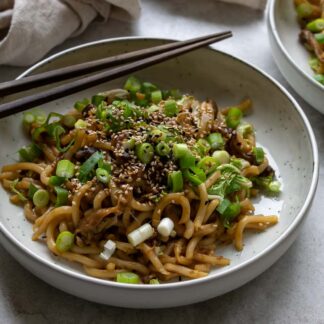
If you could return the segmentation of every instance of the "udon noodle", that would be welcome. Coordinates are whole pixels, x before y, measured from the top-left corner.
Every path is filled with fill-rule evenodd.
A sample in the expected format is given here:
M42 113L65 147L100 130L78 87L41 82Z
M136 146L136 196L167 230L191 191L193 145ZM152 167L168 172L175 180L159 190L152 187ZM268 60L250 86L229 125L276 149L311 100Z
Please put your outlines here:
M11 191L10 202L23 206L25 216L33 225L33 240L43 240L53 254L67 260L81 264L88 275L99 278L131 283L155 283L184 278L192 279L207 276L213 267L229 266L230 260L217 254L217 246L232 243L237 250L243 250L243 238L245 230L262 231L278 222L277 215L254 215L253 197L262 194L278 194L279 184L262 148L256 146L254 126L241 120L251 107L251 101L247 99L235 106L221 109L211 100L200 102L192 96L180 94L177 90L161 91L153 84L130 77L126 82L124 89L111 90L94 96L91 103L87 99L77 102L74 109L64 115L53 113L46 117L37 109L24 114L24 125L33 142L19 150L20 162L3 166L0 177L3 187Z

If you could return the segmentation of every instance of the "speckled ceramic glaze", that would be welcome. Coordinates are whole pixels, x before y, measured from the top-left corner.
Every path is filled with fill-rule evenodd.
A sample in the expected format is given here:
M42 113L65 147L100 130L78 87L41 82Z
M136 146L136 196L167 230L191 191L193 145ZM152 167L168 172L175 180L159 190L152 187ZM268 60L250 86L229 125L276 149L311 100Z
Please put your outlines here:
M298 94L321 113L324 113L324 86L322 85L313 78L314 74L309 65L308 62L311 55L299 41L299 36L300 28L297 21L296 12L294 7L293 0L271 0L269 5L267 21L268 25L268 32L273 56L282 74Z
M283 184L283 193L277 199L263 198L255 201L257 212L268 214L276 214L280 216L280 223L262 234L245 235L245 249L241 252L236 252L232 246L226 246L217 252L231 259L231 265L223 268L214 269L208 277L196 280L158 285L127 285L88 277L78 265L66 262L52 255L43 243L31 241L32 229L31 224L26 221L20 208L9 203L7 194L1 187L0 192L0 239L5 248L23 265L37 276L56 287L67 292L92 301L118 306L144 308L179 306L205 300L237 288L258 275L276 261L288 248L294 240L314 195L318 176L318 159L315 139L311 128L302 110L290 95L276 82L257 69L229 55L208 48L204 48L136 73L140 78L156 83L162 88L179 88L184 92L192 93L201 99L214 98L220 106L234 104L247 96L253 98L254 112L247 118L255 125L258 142L270 153L270 160ZM164 40L131 38L97 42L78 47L58 54L38 64L24 74L26 75L93 59L164 43ZM17 149L29 141L22 133L21 122L22 114L0 120L0 127L2 134L0 165L11 163L17 158ZM48 112L52 111L63 112L70 108L77 99L87 97L102 90L122 86L124 79L119 79L42 106Z

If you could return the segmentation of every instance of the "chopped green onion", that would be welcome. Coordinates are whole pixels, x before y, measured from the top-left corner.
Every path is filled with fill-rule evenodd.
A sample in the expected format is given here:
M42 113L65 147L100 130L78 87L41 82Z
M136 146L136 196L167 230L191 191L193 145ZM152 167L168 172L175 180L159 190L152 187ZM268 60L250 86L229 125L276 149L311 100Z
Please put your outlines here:
M69 194L68 190L65 189L58 186L55 186L54 189L56 193L56 200L55 207L58 207L66 205L68 201L68 194Z
M243 123L245 124L240 124L237 128L236 130L238 134L239 134L244 138L246 138L246 136L252 133L253 133L253 127L252 125L248 123Z
M195 166L196 160L195 156L189 151L184 155L184 156L179 159L179 165L181 169L183 169L190 168Z
M324 30L324 19L322 18L318 18L308 23L306 27L309 30L314 33L318 33Z
M160 284L159 280L155 278L154 279L150 279L149 284L154 284L152 285Z
M78 179L81 181L79 182L83 183L90 179L89 178L94 169L100 160L103 159L103 154L100 152L98 151L94 153L81 165L79 172L79 174Z
M175 100L167 100L164 104L164 114L169 117L172 117L177 115L179 111L179 109Z
M143 143L136 146L136 154L138 158L142 163L147 164L151 162L154 156L154 149L152 145L148 143Z
M66 177L52 176L49 179L49 185L54 186L59 186L64 183L66 179L64 178Z
M156 90L152 92L151 93L151 101L156 104L160 102L162 99L162 92L160 90Z
M194 147L195 147L195 149L200 156L203 157L208 154L209 151L211 147L209 143L206 139L199 139L196 143Z
M315 37L315 38L319 44L324 44L324 33L322 32L323 33L318 33L314 35Z
M310 57L308 64L309 62L309 65L312 69L313 70L316 72L320 67L320 62L318 58L316 57L312 57L311 59Z
M94 95L91 100L92 104L96 106L100 106L98 105L101 104L106 98L105 96L99 95Z
M230 206L231 202L227 199L223 199L216 209L221 215L225 212L226 209Z
M112 168L110 163L106 162L102 159L101 158L98 162L98 168L100 168L104 169L109 173L111 173Z
M46 120L45 123L46 126L50 124L49 123L51 119L51 118L55 117L59 119L59 121L61 120L63 116L64 115L54 112L50 112L48 115ZM51 124L56 124L58 121L57 121Z
M33 141L37 141L41 139L40 138L42 134L47 132L47 128L45 126L41 126L39 127L34 129L33 133L32 134L32 139Z
M224 150L219 150L221 151L215 151L212 156L217 159L220 163L221 164L225 164L229 162L230 160L230 156L228 152Z
M276 194L280 192L280 189L281 185L279 181L273 181L269 184L268 188L270 192Z
M76 122L76 118L72 115L64 115L62 119L62 121L63 125L69 128L73 128L73 126L74 126Z
M117 282L122 283L135 284L139 284L140 282L140 278L137 274L130 272L121 272L117 273Z
M89 99L85 98L81 101L77 101L74 105L74 107L77 111L82 112L85 107L90 104L90 103Z
M175 143L173 146L173 154L176 160L177 159L178 159L185 156L187 153L191 153L186 144L180 143Z
M15 193L21 201L25 201L28 199L17 189L16 188L17 183L18 185L19 179L15 179L10 185L10 187L11 191Z
M33 124L31 123L35 122L36 119L33 113L31 112L25 112L23 115L23 122L26 124Z
M99 181L105 184L107 184L109 181L111 177L111 176L108 172L108 171L102 168L97 168L96 171L96 176L98 180Z
M149 134L152 141L154 142L158 142L163 141L165 140L167 136L166 132L159 130L161 129L155 128L152 130L151 130Z
M62 231L58 236L56 240L56 247L59 252L65 252L69 251L72 247L74 243L74 234L68 231Z
M169 155L169 154L171 150L169 146L169 145L164 142L161 142L157 144L155 148L156 153L160 156L165 156Z
M255 147L254 146L253 151L256 161L257 164L261 164L264 160L264 152L262 148L260 147Z
M75 170L75 166L71 161L67 160L60 160L57 165L56 172L56 176L66 178L72 178L74 175Z
M183 190L183 179L181 171L172 171L168 176L168 185L170 188L172 192L182 192Z
M34 194L36 193L39 188L38 188L32 183L30 183L28 191L28 197L29 199L33 199Z
M126 81L124 87L124 89L129 91L130 92L135 93L141 90L141 83L136 77L132 76L130 76Z
M208 156L207 156L203 158L198 162L197 167L203 170L204 170L205 174L208 175L215 171L220 164L220 163L216 158Z
M34 143L30 144L30 145L22 147L18 152L21 160L23 161L32 162L42 154L42 151L39 146Z
M46 207L49 202L49 193L48 191L43 189L40 189L36 191L33 196L33 202L35 206L40 208L45 207Z
M88 124L85 120L81 119L79 119L75 122L74 127L77 129L87 128Z
M243 159L239 158L232 158L230 162L233 165L237 168L241 170L246 168L250 166L250 163L247 161Z
M316 74L314 77L316 81L317 81L324 85L324 74Z
M298 17L301 18L306 18L311 16L313 12L313 7L310 3L306 2L299 4L296 9Z
M212 133L208 135L207 140L210 145L211 149L214 150L218 150L223 148L224 146L224 141L222 135L219 133Z
M191 182L193 184L197 186L201 184L206 181L206 176L203 170L198 168L199 167L192 167L189 169L184 170L183 174L185 178Z
M227 126L234 129L240 124L242 117L242 112L239 108L235 107L231 107L233 108L230 108L226 117L226 122Z
M126 140L123 142L123 147L126 149L133 149L135 146L136 142L134 138L130 138L132 139Z

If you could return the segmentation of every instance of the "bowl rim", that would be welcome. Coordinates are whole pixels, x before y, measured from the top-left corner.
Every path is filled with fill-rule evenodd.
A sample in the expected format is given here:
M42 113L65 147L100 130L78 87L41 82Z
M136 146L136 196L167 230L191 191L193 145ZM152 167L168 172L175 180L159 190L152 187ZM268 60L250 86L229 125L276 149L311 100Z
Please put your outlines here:
M2 222L0 222L0 232L14 245L23 253L42 265L46 266L62 275L72 276L74 279L88 282L90 284L124 289L139 290L162 290L178 288L179 289L202 284L206 284L213 280L228 276L257 262L282 244L296 229L306 215L306 212L314 197L319 175L319 160L316 139L311 126L304 112L297 102L287 90L275 79L252 64L227 53L208 46L204 50L214 51L221 55L226 56L242 64L247 66L266 79L285 95L299 115L303 123L311 145L313 162L313 173L309 191L307 195L304 203L293 221L285 231L265 249L248 260L237 265L225 272L219 274L215 273L202 278L191 280L172 283L164 283L160 285L148 285L138 284L130 285L88 276L82 273L78 273L71 269L67 269L58 264L43 259L32 251L27 248L20 242L6 229ZM83 44L66 49L50 56L37 63L18 76L17 79L21 79L40 67L49 63L53 60L60 57L83 48L90 47L117 42L142 40L153 41L175 41L175 39L152 37L120 37L108 39L104 39Z
M267 31L271 32L274 37L277 44L284 55L290 64L300 75L304 79L311 82L316 87L321 90L324 90L324 85L323 85L317 81L310 75L300 68L295 61L288 52L281 39L279 35L276 23L276 13L275 15L276 10L277 0L270 0L270 2L268 6L268 19L270 27Z

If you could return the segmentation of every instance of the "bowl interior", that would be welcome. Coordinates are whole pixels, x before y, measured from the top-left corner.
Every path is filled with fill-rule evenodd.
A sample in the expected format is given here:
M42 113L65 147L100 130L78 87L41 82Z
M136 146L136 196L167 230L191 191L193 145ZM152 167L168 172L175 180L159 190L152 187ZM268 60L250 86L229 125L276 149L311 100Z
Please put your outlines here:
M228 55L207 48L196 51L136 73L140 78L157 84L162 88L178 88L184 92L193 94L201 99L214 98L219 106L234 105L247 95L253 100L254 112L246 118L255 125L258 141L270 154L270 160L283 184L283 193L277 198L262 198L256 201L256 213L281 215L279 224L262 233L245 236L245 249L240 253L236 252L232 246L227 246L217 252L233 260L230 266L213 270L213 274L219 275L257 256L282 236L294 222L305 201L312 183L314 168L313 150L310 135L300 114L290 99L281 91L279 87L258 71L242 62ZM8 201L8 195L1 187L0 192L0 226L17 242L32 254L60 269L72 270L83 275L81 267L58 259L50 254L44 243L31 241L32 225L25 220L22 210ZM115 41L103 42L80 48L58 56L45 63L38 66L33 72L45 71L63 66L163 43L163 40L121 39ZM23 132L21 124L22 114L13 116L0 120L0 128L3 134L1 146L0 165L11 163L17 158L17 150L28 141ZM125 78L120 79L95 87L42 106L46 112L56 111L63 112L71 108L75 101L109 88L121 87Z
M297 68L311 80L315 84L319 87L324 88L320 83L315 81L313 77L314 73L310 67L308 63L311 55L301 43L299 40L300 27L298 23L297 18L296 11L292 0L286 1L275 1L274 8L274 16L277 34L285 50L292 60Z

